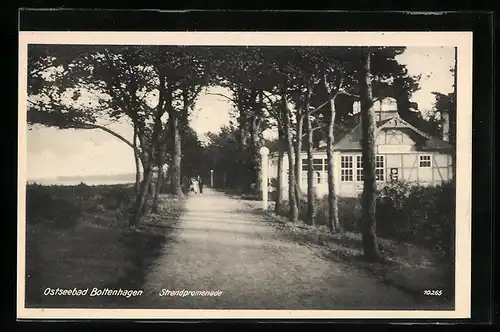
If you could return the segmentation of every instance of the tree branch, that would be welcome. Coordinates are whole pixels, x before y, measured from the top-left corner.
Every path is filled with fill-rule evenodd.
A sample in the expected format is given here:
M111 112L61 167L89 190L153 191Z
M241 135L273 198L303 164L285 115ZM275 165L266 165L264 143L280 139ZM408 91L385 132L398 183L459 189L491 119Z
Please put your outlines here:
M42 72L52 67L54 67L54 64L51 63L51 64L45 66L37 69L31 70L33 71L29 72L28 76L33 76Z
M327 126L322 125L324 126L318 126L311 129L311 132L313 132L319 129L322 129L326 127ZM308 133L303 133L305 134L302 134L301 138L305 137L307 134Z
M188 106L191 107L194 103L198 95L201 91L203 88L202 84L197 87L193 87L193 91L192 92L193 94L192 98L188 98Z
M360 96L356 94L351 93L344 90L340 90L336 93L339 94L341 94L350 96L358 98L360 98Z
M121 135L108 128L107 127L96 124L84 123L80 124L74 123L76 124L71 124L67 126L68 128L81 129L100 129L112 135L120 140L132 148L136 151L140 152L138 148L136 147L128 140Z
M270 98L266 93L266 91L262 90L262 96L266 97L267 100L272 104L276 103L277 102L270 99Z
M229 97L223 94L219 93L207 93L207 95L211 95L223 97L235 103L236 104L237 104L237 100Z
M312 114L318 111L330 102L330 100L328 100L324 102L319 106L317 107L313 110L309 111L310 114Z

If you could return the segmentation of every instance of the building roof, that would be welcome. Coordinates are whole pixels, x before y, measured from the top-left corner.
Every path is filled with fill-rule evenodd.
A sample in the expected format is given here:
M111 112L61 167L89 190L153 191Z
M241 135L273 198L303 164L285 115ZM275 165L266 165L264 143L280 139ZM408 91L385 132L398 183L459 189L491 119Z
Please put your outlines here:
M376 122L377 132L385 128L389 128L408 129L415 133L418 138L419 138L417 144L419 150L424 150L428 151L435 150L445 150L454 148L450 143L439 138L430 136L412 125L405 120L401 119L399 115L380 121ZM344 135L339 135L334 144L334 150L344 151L353 150L362 150L361 143L362 133L361 122L352 127L352 129L346 131ZM327 147L321 147L315 151L325 151Z
M361 144L362 132L361 123L354 123L348 128L337 126L336 129L334 144L334 150L356 150L361 149ZM377 127L378 128L388 122L391 119L385 119L376 123ZM327 147L323 146L312 150L318 152L326 151Z
M452 144L441 139L440 138L431 136L420 130L406 121L400 118L399 113L393 117L376 122L377 132L385 128L390 129L388 128L406 129L412 131L417 139L417 149L423 151L446 151L453 148ZM362 130L361 123L356 123L348 127L340 126L336 126L335 131L334 150L339 151L360 151L361 149ZM325 146L313 149L313 152L325 152L328 147ZM276 153L278 152L270 154L273 155L278 154Z

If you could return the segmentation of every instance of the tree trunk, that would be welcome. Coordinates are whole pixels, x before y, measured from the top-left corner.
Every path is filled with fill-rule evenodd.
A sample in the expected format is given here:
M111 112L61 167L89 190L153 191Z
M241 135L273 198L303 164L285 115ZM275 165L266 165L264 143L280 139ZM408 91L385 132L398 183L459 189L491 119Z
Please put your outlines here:
M247 143L247 137L246 128L244 127L240 127L240 149L241 151L245 151Z
M240 166L237 171L239 177L237 181L237 185L248 189L252 182L250 179L249 173L250 169L248 161L247 148L247 133L244 124L240 123L239 134L239 153L237 157L239 162L240 162ZM243 113L240 117L243 117ZM242 113L244 111L239 111Z
M302 174L301 165L301 158L302 142L303 122L304 118L302 114L297 114L296 133L295 159L294 169L295 175L295 183L296 181L295 190L295 199L297 203L297 207L300 211L301 193Z
M136 125L134 123L134 131L133 144L135 148L134 149L134 158L136 171L135 186L134 185L136 197L138 197L140 188L141 175L140 168L140 158L138 150L137 139L138 134L137 131Z
M453 107L448 111L450 112L449 117L450 121L449 128L449 141L455 146L452 150L452 181L455 182L456 180L456 135L457 103L457 84L458 56L458 49L459 48L455 47L454 54L455 58L454 75L454 93L452 103Z
M163 181L163 162L165 158L164 155L165 153L163 147L160 152L160 156L159 157L160 161L157 166L158 166L158 171L154 194L153 198L152 211L152 212L157 213L159 213L159 196L160 194Z
M283 181L282 177L283 163L283 157L284 153L283 149L284 145L284 137L283 129L279 127L278 130L278 158L277 173L276 196L274 212L278 214L281 212L282 200L282 193ZM277 119L279 120L278 126L282 125L281 119ZM277 116L280 117L280 114Z
M154 167L151 172L151 178L148 185L146 192L146 197L143 204L141 214L143 216L150 214L152 212L153 206L154 193L156 189L157 185L156 179L154 177Z
M335 110L335 99L333 98L330 102L330 119L328 128L327 145L327 151L328 193L328 225L331 232L336 232L341 231L338 214L338 202L335 189L334 174L334 152L333 148L334 136Z
M381 258L377 242L376 231L376 199L377 195L376 190L375 139L376 124L373 106L373 101L371 81L371 68L370 70L371 56L369 50L363 50L363 60L361 86L362 145L363 177L362 210L362 236L365 258L370 261L375 261Z
M181 161L182 155L181 140L179 126L179 122L176 110L171 110L169 114L171 118L171 125L173 142L173 146L172 179L172 194L181 197L185 195L182 190L181 179Z
M258 96L257 91L252 89L249 94L249 97L251 104L249 111L251 112L251 116L248 118L249 122L249 127L250 143L251 147L250 151L251 155L251 168L253 172L252 176L251 183L255 183L257 189L261 189L261 171L260 166L261 160L259 150L260 146L259 127L259 113L257 107L258 102L256 101Z
M239 154L238 159L240 163L241 167L237 171L239 175L238 186L245 188L249 188L252 182L250 175L249 177L250 166L248 161L247 146L247 130L248 126L247 119L247 111L244 104L243 97L244 99L243 91L238 87L235 93L236 101L236 106L238 110L239 114L238 122L239 134Z
M261 144L260 139L258 132L257 120L255 118L252 124L252 149L253 163L253 167L255 172L255 176L254 180L259 190L261 189L261 179L262 175L261 164L260 148Z
M153 167L152 163L149 159L146 163L144 171L144 178L140 185L139 194L135 202L133 210L130 216L129 223L130 227L136 227L140 222L143 216L144 206L145 206L148 194L148 190L153 174Z
M298 213L297 200L295 199L296 189L295 191L296 181L294 171L294 163L293 152L294 152L292 136L291 129L292 123L291 125L290 113L286 104L286 97L283 93L282 97L284 121L284 126L287 151L288 165L288 190L289 212L289 217L290 221L294 223L298 221Z
M308 207L307 214L307 223L313 225L315 224L315 204L314 181L313 158L312 150L313 146L313 134L311 120L311 116L309 113L309 102L306 102L306 107L305 111L307 136L307 163L308 167L307 172L307 203ZM310 95L306 98L309 99Z
M240 149L242 152L246 150L245 149L247 144L247 125L246 120L247 122L246 116L246 112L245 108L241 107L239 111L239 117L238 121L239 125L239 134L240 138L239 143Z
M239 115L238 120L238 124L240 135L240 151L244 151L247 144L247 115L245 105L244 97L244 92L240 86L237 86L235 93L235 106L237 107Z
M168 167L167 169L165 181L166 187L165 185L164 192L166 192L171 193L171 189L173 185L172 186L173 180L173 173L172 162L170 161L171 162L167 162Z

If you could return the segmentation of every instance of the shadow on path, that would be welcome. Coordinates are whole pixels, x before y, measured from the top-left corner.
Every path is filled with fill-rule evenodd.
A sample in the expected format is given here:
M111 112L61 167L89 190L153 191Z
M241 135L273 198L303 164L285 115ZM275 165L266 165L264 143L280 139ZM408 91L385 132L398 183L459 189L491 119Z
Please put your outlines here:
M133 302L133 307L181 309L315 309L332 310L351 309L358 310L389 309L393 310L424 309L413 298L391 286L382 283L364 272L330 260L317 253L314 248L300 245L288 239L251 210L244 202L207 188L203 194L191 194L188 198L182 213L174 225L167 225L172 232L159 257L153 264L146 276L143 288L145 294ZM171 296L164 296L168 291L220 291L220 296Z

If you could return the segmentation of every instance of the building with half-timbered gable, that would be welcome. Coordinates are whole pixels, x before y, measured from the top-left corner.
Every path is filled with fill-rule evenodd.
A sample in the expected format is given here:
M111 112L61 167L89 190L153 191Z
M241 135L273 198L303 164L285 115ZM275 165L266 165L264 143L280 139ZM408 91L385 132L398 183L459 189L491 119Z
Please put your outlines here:
M387 98L375 104L376 112L376 173L377 183L381 185L390 181L403 180L420 183L424 185L436 185L452 179L452 152L454 147L449 143L449 122L443 123L443 137L434 137L422 131L400 118L397 111L396 102L393 98ZM356 196L362 191L363 185L362 153L361 142L362 133L360 121L356 121L354 125L345 132L337 137L334 142L334 182L339 196ZM313 150L313 168L315 192L320 196L327 194L327 158L326 145ZM307 154L303 150L301 161L302 176L299 182L303 192L307 190ZM269 178L277 178L277 156L274 152L269 159ZM282 194L287 195L287 186L288 160L285 153L283 160L282 175L284 188Z

